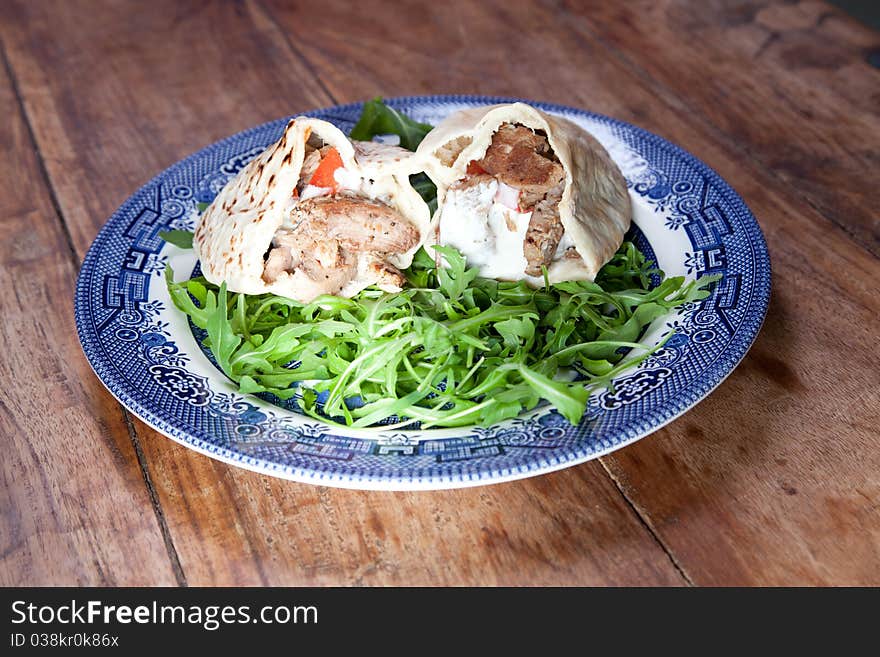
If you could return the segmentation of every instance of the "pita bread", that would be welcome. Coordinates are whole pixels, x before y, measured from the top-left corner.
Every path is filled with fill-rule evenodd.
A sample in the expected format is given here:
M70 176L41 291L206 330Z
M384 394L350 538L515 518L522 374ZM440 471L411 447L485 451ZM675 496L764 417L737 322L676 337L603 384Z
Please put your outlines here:
M340 289L334 283L310 277L300 269L284 272L271 282L264 281L265 259L277 232L284 224L296 202L292 199L307 152L323 143L337 149L347 173L372 182L369 192L415 227L419 238L415 246L402 253L381 254L381 260L401 269L409 267L415 252L428 235L431 211L409 183L408 177L417 167L413 154L401 148L377 143L353 142L331 123L312 118L298 117L289 122L281 138L251 162L227 184L201 216L195 229L194 244L205 278L216 284L225 281L229 290L249 294L271 293L307 302L321 294L351 296L380 280L376 272L376 254L357 253L357 275Z
M519 124L534 130L543 130L565 173L564 190L558 207L565 234L576 248L580 258L556 257L547 268L550 282L573 280L593 280L598 271L618 249L631 222L632 209L624 177L605 149L590 133L567 119L551 115L523 103L515 103L466 109L450 115L429 134L419 146L418 153L428 174L438 187L438 210L433 221L432 239L436 240L443 211L445 197L450 186L465 176L468 164L484 156L494 134L502 124ZM522 278L536 284L542 282L523 273Z

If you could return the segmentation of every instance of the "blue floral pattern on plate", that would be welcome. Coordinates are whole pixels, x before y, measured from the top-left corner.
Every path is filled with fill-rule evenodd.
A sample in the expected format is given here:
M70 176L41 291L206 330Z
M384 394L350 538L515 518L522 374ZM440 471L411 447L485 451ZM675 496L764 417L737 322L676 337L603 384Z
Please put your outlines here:
M647 344L667 343L637 367L621 373L612 389L592 393L584 420L574 427L548 406L492 427L417 431L387 430L360 431L335 428L297 413L295 404L277 405L259 397L239 394L203 353L185 318L172 307L160 275L168 263L187 276L197 264L193 255L166 244L157 236L160 229L193 229L199 202L209 202L241 168L280 136L287 119L271 122L218 142L167 169L129 198L106 223L86 256L77 284L74 312L84 352L99 378L124 405L153 427L186 446L232 464L290 479L335 486L371 489L426 489L459 487L510 480L554 470L594 458L643 437L689 409L720 383L742 359L761 327L770 295L770 260L757 222L737 194L710 168L686 152L652 133L607 117L564 106L532 102L536 106L578 122L598 136L625 174L634 204L635 236L642 248L652 250L667 275L722 275L711 296L654 323L644 337ZM391 99L387 103L419 120L435 124L452 110L517 99L468 96L434 96ZM350 131L360 112L360 103L309 112Z

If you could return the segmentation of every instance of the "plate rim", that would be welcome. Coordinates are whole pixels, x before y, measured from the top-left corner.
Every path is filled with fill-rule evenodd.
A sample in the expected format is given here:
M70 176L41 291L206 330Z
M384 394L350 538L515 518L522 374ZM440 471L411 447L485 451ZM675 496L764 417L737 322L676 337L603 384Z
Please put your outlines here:
M740 195L710 166L680 146L654 133L625 121L576 107L523 98L461 94L387 97L390 104L432 103L489 104L524 102L552 112L585 116L628 131L680 159L704 176L712 186L720 189L739 213L755 258L755 277L748 309L756 314L747 317L727 345L702 372L668 400L621 425L613 435L592 446L574 446L551 458L533 459L516 468L492 466L477 472L408 477L391 474L325 472L292 465L277 464L208 443L181 422L176 426L160 417L148 406L133 398L126 392L123 377L107 372L107 365L91 350L84 328L84 315L87 309L88 281L98 259L99 247L130 203L166 178L208 154L247 138L292 117L281 117L241 131L214 142L179 160L157 174L127 197L98 231L83 260L77 279L74 298L74 315L80 344L92 370L117 401L149 426L178 443L212 458L253 471L289 480L342 488L369 490L439 490L502 483L555 471L601 457L635 442L665 426L704 400L736 369L754 343L765 321L772 289L772 265L765 238L757 219ZM318 108L298 115L310 116L358 110L364 102L357 102Z

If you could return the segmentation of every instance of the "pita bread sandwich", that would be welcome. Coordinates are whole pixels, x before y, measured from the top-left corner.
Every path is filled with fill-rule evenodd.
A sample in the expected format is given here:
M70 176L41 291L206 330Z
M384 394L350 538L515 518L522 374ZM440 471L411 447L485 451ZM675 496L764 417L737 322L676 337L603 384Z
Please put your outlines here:
M225 280L228 290L249 294L273 293L307 303L323 293L349 297L373 284L389 291L399 291L406 280L400 271L410 265L415 252L429 234L430 210L408 181L416 158L403 148L378 143L350 141L338 128L325 121L300 116L289 122L281 138L251 162L229 182L202 215L195 229L194 244L205 278L218 285Z
M466 256L469 264L480 266L482 276L505 280L525 280L535 286L543 284L544 267L551 283L573 280L591 280L619 247L630 224L632 211L625 179L602 145L587 131L568 120L548 114L523 103L470 108L450 115L422 140L417 153L437 187L439 208L433 220L431 243L453 246Z

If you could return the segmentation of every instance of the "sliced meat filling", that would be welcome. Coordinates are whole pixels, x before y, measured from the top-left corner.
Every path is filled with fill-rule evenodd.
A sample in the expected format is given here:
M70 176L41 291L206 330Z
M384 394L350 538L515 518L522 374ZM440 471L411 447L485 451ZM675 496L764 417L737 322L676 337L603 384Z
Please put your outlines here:
M323 240L312 234L299 234L295 231L282 228L276 234L266 258L262 279L267 283L274 283L282 274L300 271L312 281L326 289L329 294L341 289L357 275L357 261L354 255L342 248L339 243L333 240Z
M303 230L341 243L344 248L358 252L393 253L405 252L414 246L418 240L417 230L394 209L382 203L361 198L346 196L332 196L312 199L301 202L293 209L292 222L295 231Z
M449 190L464 190L484 184L486 184L495 179L494 176L483 173L476 173L467 176L451 185Z
M527 261L526 274L533 276L541 276L543 267L549 265L564 234L564 228L562 224L558 205L563 191L563 184L558 184L547 192L546 196L535 205L530 218L523 245L523 254Z
M278 229L266 254L263 281L271 283L284 273L300 271L313 281L323 284L329 294L337 293L358 275L358 255L364 253L371 255L370 273L375 275L379 284L400 286L404 278L397 269L383 261L383 256L408 251L418 243L418 231L393 209L384 204L357 197L333 196L312 199L298 203L292 211L292 227Z
M477 164L482 170L508 185L520 190L520 206L526 210L531 208L544 198L549 190L562 182L564 178L564 169L555 157L545 136L520 125L503 124L495 133L485 155Z
M319 149L313 149L305 157L300 172L300 177L297 186L297 191L301 193L303 188L308 184L317 168L320 163L321 157L321 153Z
M389 263L378 260L376 260L369 263L368 267L368 271L372 277L376 279L376 285L383 287L394 287L398 288L402 287L406 281L404 274L397 268Z
M541 276L543 266L550 265L564 232L558 206L563 193L565 172L544 134L521 125L503 124L495 133L483 158L475 163L474 169L494 177L503 183L518 190L520 212L531 210L532 214L523 244L523 254L527 262L525 273L532 276ZM473 178L482 177L474 174Z

